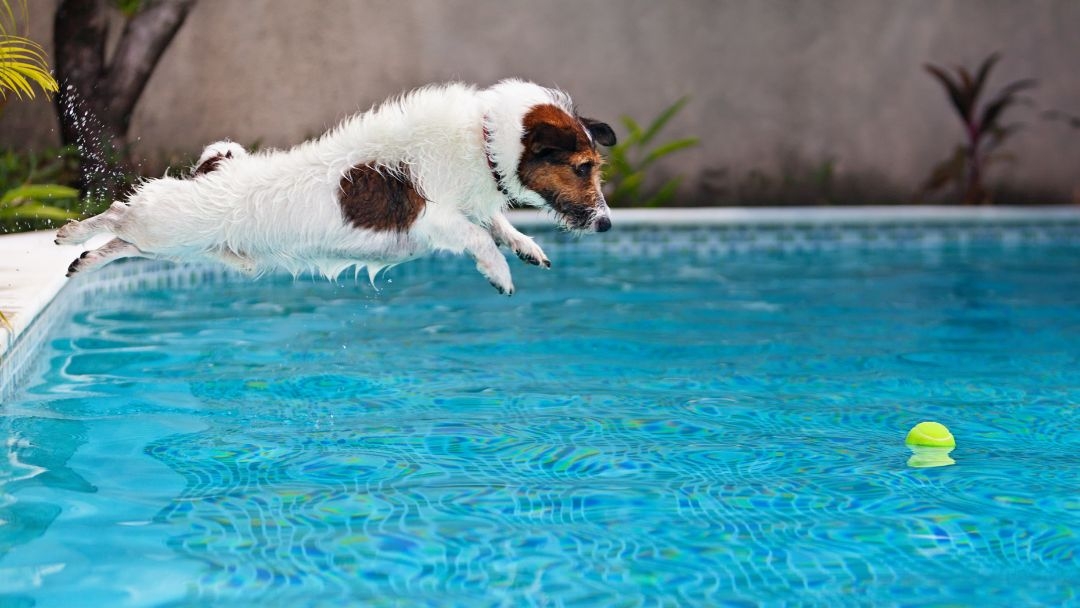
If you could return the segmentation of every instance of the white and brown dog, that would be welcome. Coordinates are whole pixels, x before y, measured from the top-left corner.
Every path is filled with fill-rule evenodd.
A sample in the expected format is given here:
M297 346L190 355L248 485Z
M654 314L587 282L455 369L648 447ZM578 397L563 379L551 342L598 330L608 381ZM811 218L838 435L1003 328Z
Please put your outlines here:
M480 272L504 295L514 292L509 266L497 247L504 244L529 264L551 266L542 249L510 224L503 211L513 202L552 209L565 229L603 232L611 227L609 211L601 191L599 145L614 146L616 136L607 124L578 116L566 93L518 80L507 80L483 90L460 84L426 87L352 117L322 137L289 150L251 153L231 142L220 142L206 148L189 179L166 177L144 181L127 202L117 202L100 215L63 226L56 237L59 244L79 244L102 232L117 237L73 261L68 276L122 257L147 257L174 260L214 259L255 275L278 267L297 274L313 269L332 279L351 266L366 267L372 279L383 268L436 251L471 254Z

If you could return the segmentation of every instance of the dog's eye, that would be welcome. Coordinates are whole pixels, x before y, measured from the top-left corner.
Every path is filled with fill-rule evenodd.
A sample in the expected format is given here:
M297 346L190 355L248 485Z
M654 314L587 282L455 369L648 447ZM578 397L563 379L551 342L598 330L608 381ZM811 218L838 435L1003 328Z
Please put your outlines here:
M579 177L584 178L589 176L594 165L590 162L586 162L573 168L575 174Z

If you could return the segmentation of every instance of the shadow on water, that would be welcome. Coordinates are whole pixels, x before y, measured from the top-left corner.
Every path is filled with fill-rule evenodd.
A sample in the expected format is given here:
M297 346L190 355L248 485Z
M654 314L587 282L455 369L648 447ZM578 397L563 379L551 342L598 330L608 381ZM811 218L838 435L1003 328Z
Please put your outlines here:
M86 441L85 424L79 421L39 418L19 418L5 417L0 435L4 438L6 466L0 470L0 521L5 523L0 529L0 559L16 547L43 535L62 510L59 505L45 502L20 500L15 496L22 490L40 487L92 494L98 489L66 465L73 455Z

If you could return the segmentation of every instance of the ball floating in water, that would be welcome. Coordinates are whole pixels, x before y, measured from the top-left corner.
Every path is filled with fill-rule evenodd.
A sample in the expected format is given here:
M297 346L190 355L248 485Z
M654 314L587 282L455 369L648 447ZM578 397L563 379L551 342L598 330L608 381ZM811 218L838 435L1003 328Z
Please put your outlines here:
M948 428L938 422L925 421L918 424L910 430L906 438L906 444L915 446L948 448L954 448L956 445L955 440Z

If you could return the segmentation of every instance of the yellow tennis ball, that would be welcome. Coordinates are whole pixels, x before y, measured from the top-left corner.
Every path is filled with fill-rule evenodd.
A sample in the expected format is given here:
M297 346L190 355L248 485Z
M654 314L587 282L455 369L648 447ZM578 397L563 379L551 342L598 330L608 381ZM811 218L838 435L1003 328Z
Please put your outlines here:
M937 422L925 421L918 424L910 430L906 438L906 443L910 445L930 447L954 448L956 444L953 436L949 430L943 425Z

